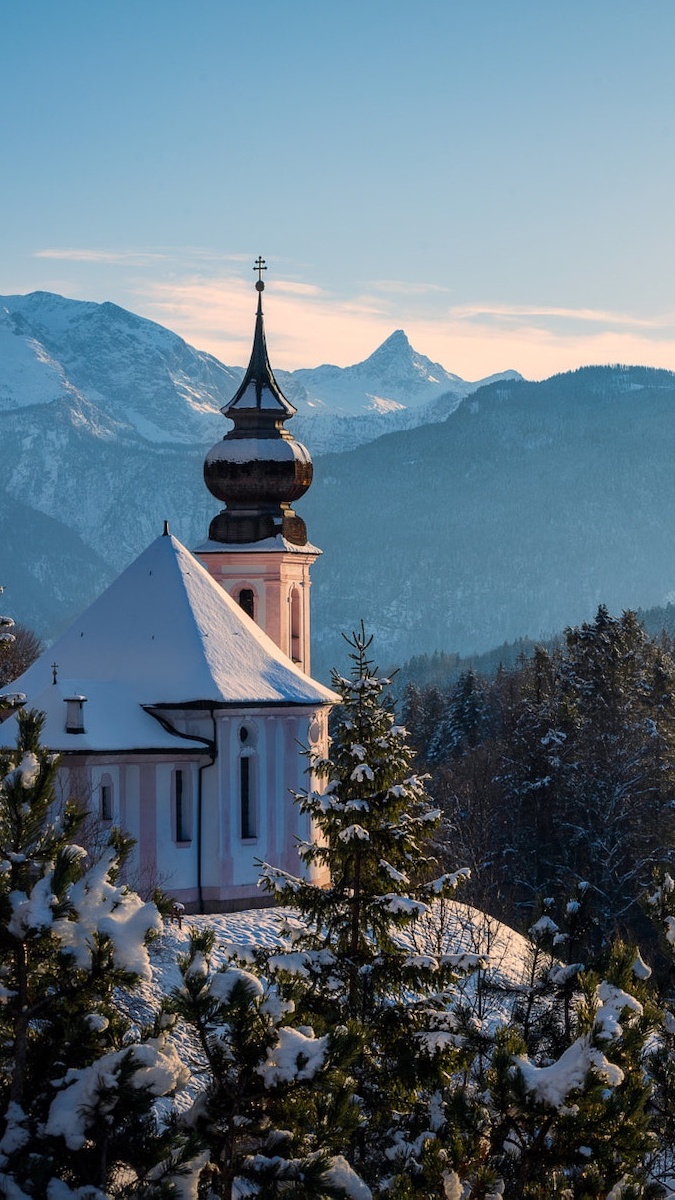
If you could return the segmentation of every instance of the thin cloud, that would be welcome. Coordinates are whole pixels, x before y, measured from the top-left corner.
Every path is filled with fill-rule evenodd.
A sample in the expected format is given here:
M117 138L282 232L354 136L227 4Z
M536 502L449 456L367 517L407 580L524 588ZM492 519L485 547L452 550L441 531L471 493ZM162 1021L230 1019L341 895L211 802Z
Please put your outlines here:
M583 366L618 362L663 367L671 370L675 368L675 332L671 337L655 336L651 328L601 328L597 323L580 330L547 327L543 322L523 319L517 322L497 324L487 319L474 321L448 316L443 320L412 319L405 327L413 346L466 379L476 379L507 369L516 369L528 378L539 379Z
M430 282L414 282L399 280L383 279L368 282L366 286L374 292L395 295L412 295L421 296L429 294L447 294L452 290L446 286Z
M268 343L276 366L288 369L329 361L345 365L369 354L392 330L391 320L368 298L336 299L315 286L300 284L295 281L275 279L264 295ZM161 281L136 289L144 314L177 331L191 343L220 357L229 356L229 363L246 361L249 355L257 297L251 281L238 278L207 279L197 275L178 281Z
M167 259L167 254L158 252L120 251L56 248L48 248L33 252L33 257L43 259L111 265L140 266Z
M518 319L535 317L561 319L581 322L634 328L655 329L664 328L675 323L673 313L647 318L639 317L633 314L618 313L607 310L598 310L587 308L571 308L556 306L538 306L495 304L452 305L447 314L452 318L473 320L477 318L502 317Z
M322 289L315 285L291 281L275 280L273 286L275 290L285 294L312 297L326 297L327 295Z
M611 362L642 363L670 368L675 367L675 336L666 336L670 319L666 314L649 320L628 315L557 306L461 305L431 311L428 304L369 293L339 298L315 286L274 278L264 293L268 343L274 366L291 370L330 362L344 367L368 357L397 327L403 327L415 349L466 379L478 379L506 369L516 369L529 378L540 378L583 365ZM175 330L195 346L209 351L230 365L248 361L257 297L250 280L235 276L209 280L196 273L186 280L158 282L138 293L142 312Z
M150 249L134 249L118 250L75 248L45 248L33 252L33 258L48 259L102 265L142 266L159 262L164 262L183 267L196 263L204 264L208 263L219 264L248 262L251 256L247 254L231 253L220 253L208 248L191 246L183 247L161 246Z
M327 291L314 282L304 283L297 261L282 267L276 259L264 295L268 342L274 367L290 370L329 362L344 367L367 358L396 328L404 328L414 349L466 379L478 379L505 369L515 369L532 379L594 363L627 362L675 368L675 315L666 312L649 316L584 307L472 301L448 306L447 289L435 283L410 283L394 279L371 281L349 295ZM194 346L209 351L230 366L248 362L257 300L251 254L218 254L201 247L154 247L121 251L51 248L38 251L35 259L53 259L61 264L60 277L72 263L70 279L46 280L42 275L34 286L76 295L82 291L76 264L98 265L98 299L110 299L174 330ZM126 275L118 267L130 267Z

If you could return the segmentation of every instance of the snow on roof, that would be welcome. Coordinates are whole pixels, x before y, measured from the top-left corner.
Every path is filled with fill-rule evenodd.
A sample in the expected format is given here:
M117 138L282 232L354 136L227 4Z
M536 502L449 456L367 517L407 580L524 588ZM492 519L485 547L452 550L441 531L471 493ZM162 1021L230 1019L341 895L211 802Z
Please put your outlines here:
M316 557L323 552L308 542L303 545L298 545L290 542L281 533L271 537L248 543L231 543L227 544L209 539L194 549L196 554L211 553L222 553L226 550L238 553L242 552L257 553L276 551L282 553L310 554Z
M222 461L239 464L265 461L286 462L294 460L311 464L311 459L308 451L301 443L289 437L271 437L229 438L225 437L210 449L205 460L210 463Z
M159 722L142 708L134 689L114 681L87 680L86 685L88 703L83 719L84 729L83 733L69 733L66 729L67 703L73 680L59 680L56 685L50 684L37 693L30 696L30 706L46 714L43 742L52 749L63 753L116 752L120 750L170 752L175 756L177 751L209 753L204 741L172 734ZM13 726L9 720L2 728L2 742L12 742L16 739Z
M74 689L88 697L84 726L92 729L91 745L100 748L160 747L159 724L141 710L140 706L227 705L316 705L336 702L335 694L300 671L214 580L192 554L172 535L158 537L29 669L13 686L26 693L30 706L50 709L45 741L57 748L85 748L86 734L65 735L65 692L53 685L52 662L58 664L57 678L72 696ZM171 746L190 744L167 735ZM98 724L97 709L110 728Z

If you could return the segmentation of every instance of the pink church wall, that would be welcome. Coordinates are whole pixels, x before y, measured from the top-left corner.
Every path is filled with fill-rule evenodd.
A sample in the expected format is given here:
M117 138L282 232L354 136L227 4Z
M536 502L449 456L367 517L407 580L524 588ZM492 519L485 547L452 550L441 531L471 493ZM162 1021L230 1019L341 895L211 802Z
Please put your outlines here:
M251 587L256 597L256 622L289 658L295 657L304 673L310 674L310 612L309 597L310 579L309 570L320 552L314 549L296 552L279 549L237 551L230 547L221 551L202 551L196 555L215 580L236 600L242 587ZM291 593L294 588L299 592L300 642L299 655L293 655L291 641Z
M190 911L198 911L197 858L199 768L202 764L202 900L207 911L225 911L274 903L257 885L260 859L296 875L303 870L297 851L297 841L310 837L309 821L300 812L291 795L312 785L300 747L309 745L312 730L315 748L326 752L326 720L322 708L260 708L216 711L217 759L210 765L208 752L198 756L113 754L64 758L59 790L64 798L74 792L83 804L97 812L100 783L103 778L113 780L114 819L138 841L126 872L130 882L148 893L157 883ZM242 840L240 824L240 760L242 748L252 750L255 769L256 837ZM177 844L172 780L177 767L187 774L191 803L191 840ZM250 730L250 738L242 745L238 734L243 724Z

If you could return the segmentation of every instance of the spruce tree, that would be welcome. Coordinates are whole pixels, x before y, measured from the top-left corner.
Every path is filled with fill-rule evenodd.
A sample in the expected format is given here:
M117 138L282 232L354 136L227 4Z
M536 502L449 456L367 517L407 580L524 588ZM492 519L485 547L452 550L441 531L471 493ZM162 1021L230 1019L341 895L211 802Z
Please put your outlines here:
M464 960L462 955L416 953L405 936L438 897L451 895L463 872L429 879L436 862L427 857L426 843L440 815L428 798L424 779L412 771L414 754L385 697L390 680L379 678L368 655L372 639L362 629L349 640L353 667L350 679L333 673L333 686L341 694L329 757L308 753L312 773L320 782L320 790L309 789L296 798L315 826L316 838L299 849L305 865L329 874L324 887L266 866L263 875L269 890L300 914L295 946L287 956L276 954L273 965L283 980L285 966L290 993L300 964L307 977L299 1005L317 1031L347 1026L358 1035L361 1050L353 1068L361 1124L345 1144L345 1156L377 1193L394 1197L445 1196L444 1177L468 1150L465 1140L473 1137L466 1108L454 1094L449 1108L442 1093L452 1073L462 1066L462 1054L455 1044L454 1019L449 1007L453 981Z
M655 1147L649 1125L652 1088L646 1072L648 1048L658 1017L646 987L644 964L635 950L617 942L601 975L578 968L561 968L553 962L537 991L538 1019L529 1011L530 1029L525 1031L516 1011L508 1025L498 1032L485 1092L490 1163L502 1178L504 1200L551 1200L554 1196L570 1200L606 1200L607 1195L636 1198L650 1195L648 1159ZM575 977L575 1003L571 1010L565 1002L565 983Z
M194 1154L193 1139L158 1125L153 1108L155 1098L169 1093L186 1082L187 1073L169 1042L166 1021L139 1035L124 1010L135 983L150 972L145 942L160 926L158 911L119 883L118 874L127 847L121 837L115 836L99 861L91 862L73 839L83 815L69 804L57 815L53 789L57 760L39 744L43 718L35 712L21 712L16 750L0 756L0 1196L48 1198L90 1195L157 1197L172 1194Z
M281 996L277 987L235 957L219 971L212 969L213 931L192 929L188 953L179 959L182 980L169 1005L193 1030L195 1043L194 1062L201 1089L187 1122L198 1131L210 1154L203 1178L211 1196L226 1200L249 1195L272 1200L291 1195L297 1200L370 1200L370 1192L339 1154L340 1147L359 1119L348 1069L357 1043L344 1027L333 1028L318 1038L310 1027L298 1023L293 1002Z

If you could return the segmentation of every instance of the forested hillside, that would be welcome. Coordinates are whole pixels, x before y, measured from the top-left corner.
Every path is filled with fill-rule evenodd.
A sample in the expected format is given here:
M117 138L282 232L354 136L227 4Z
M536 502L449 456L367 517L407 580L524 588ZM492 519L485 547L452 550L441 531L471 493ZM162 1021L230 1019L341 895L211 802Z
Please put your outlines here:
M591 619L600 602L616 611L665 603L675 585L675 376L647 368L587 368L538 383L496 383L468 398L444 423L389 436L345 454L321 458L302 509L313 539L326 552L314 569L313 622L317 661L326 669L336 658L335 629L350 628L356 615L377 632L381 655L389 664L434 651L469 655L524 637L537 639L555 634L570 622Z
M404 705L405 720L422 765L432 772L431 789L445 812L443 851L451 868L460 861L472 867L471 895L475 902L520 927L547 896L565 896L583 904L585 946L598 948L612 932L640 938L645 934L641 902L655 872L675 861L675 666L670 639L651 640L630 611L615 619L601 606L594 621L566 631L561 645L548 650L540 647L516 665L487 678L468 670L447 687L408 685Z

